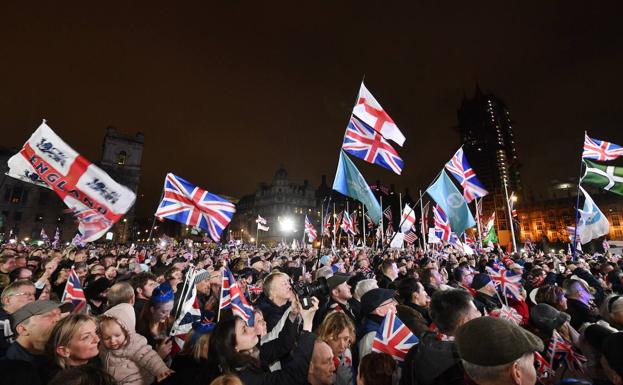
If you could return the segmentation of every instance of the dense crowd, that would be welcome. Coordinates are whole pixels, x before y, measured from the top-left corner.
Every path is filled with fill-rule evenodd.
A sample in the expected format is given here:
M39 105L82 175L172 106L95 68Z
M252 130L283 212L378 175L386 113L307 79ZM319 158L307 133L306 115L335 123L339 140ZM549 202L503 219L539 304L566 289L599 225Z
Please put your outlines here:
M3 244L0 253L0 284L2 288L0 318L0 384L184 384L311 385L470 384L551 384L566 383L623 384L623 262L618 255L581 255L485 252L465 256L451 249L441 251L347 248L324 250L255 247L251 245L226 246L165 242L152 245L92 245L62 250L16 243ZM388 314L395 314L419 341L402 355L376 349L374 340ZM179 352L171 335L184 286L195 285L202 320L193 323ZM254 321L251 325L228 309L220 310L224 269L230 270L247 301L253 305ZM64 292L82 288L87 301L82 307L62 300ZM185 280L189 271L193 271L193 283ZM508 289L499 279L511 279ZM80 283L70 282L75 275Z

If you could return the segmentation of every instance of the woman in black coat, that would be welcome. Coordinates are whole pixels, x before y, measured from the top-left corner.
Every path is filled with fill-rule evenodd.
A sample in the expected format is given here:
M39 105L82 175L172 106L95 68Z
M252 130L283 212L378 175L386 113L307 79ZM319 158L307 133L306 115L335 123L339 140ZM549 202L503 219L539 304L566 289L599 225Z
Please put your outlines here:
M263 362L260 358L272 355L261 351L268 348L271 344L260 345L258 337L254 328L246 325L245 321L237 317L233 319L225 320L218 323L214 331L212 339L212 348L217 352L220 366L224 372L237 374L245 385L277 385L286 384L291 385L306 384L310 361L312 356L316 336L311 333L314 314L318 308L318 299L312 298L313 306L306 310L299 310L303 320L303 329L297 338L297 345L287 363L282 363L282 369L272 372L268 368L268 362Z

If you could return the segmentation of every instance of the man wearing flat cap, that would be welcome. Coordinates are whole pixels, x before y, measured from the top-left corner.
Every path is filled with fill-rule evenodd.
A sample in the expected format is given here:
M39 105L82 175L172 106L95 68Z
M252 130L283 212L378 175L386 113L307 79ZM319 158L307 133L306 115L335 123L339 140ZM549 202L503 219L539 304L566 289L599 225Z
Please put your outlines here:
M458 329L455 340L466 374L478 385L536 385L537 378L534 363L534 352L539 352L544 349L543 342L536 336L510 321L491 317L479 317L464 324Z
M329 299L325 305L321 307L314 318L317 327L319 326L326 316L333 311L344 312L351 320L355 325L358 318L357 313L352 302L357 302L352 298L351 287L348 283L351 275L344 273L336 273L327 279L327 285L329 289Z
M390 289L376 288L367 292L362 296L361 303L361 311L362 321L357 330L357 337L359 341L358 347L360 359L371 352L372 344L377 331L382 323L388 311L396 312L397 301L394 297L396 292Z

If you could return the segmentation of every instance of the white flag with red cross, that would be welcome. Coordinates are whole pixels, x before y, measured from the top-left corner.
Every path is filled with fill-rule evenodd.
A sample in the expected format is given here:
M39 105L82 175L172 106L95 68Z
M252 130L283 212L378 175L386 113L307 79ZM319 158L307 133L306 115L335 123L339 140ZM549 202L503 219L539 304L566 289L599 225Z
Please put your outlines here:
M353 110L353 114L358 118L378 132L386 139L391 140L398 144L399 146L403 146L405 141L405 137L401 131L397 126L392 119L368 90L362 81L356 105Z
M44 121L31 136L18 153L9 159L8 163L9 169L7 173L11 177L50 188L55 191L72 212L76 214L81 232L88 228L83 234L83 241L88 242L98 239L131 208L134 203L136 196L134 192L113 180L108 174L79 154L63 141Z

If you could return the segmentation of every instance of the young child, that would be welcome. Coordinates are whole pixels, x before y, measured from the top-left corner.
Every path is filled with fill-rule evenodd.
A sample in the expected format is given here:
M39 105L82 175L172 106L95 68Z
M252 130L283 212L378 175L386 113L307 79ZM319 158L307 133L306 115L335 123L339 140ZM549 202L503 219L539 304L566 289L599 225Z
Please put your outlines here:
M113 307L100 316L99 325L101 338L100 349L100 358L106 371L113 376L119 385L150 385L155 379L159 382L174 373L166 365L160 357L147 342L146 338L135 332L135 315L133 306L124 302Z

